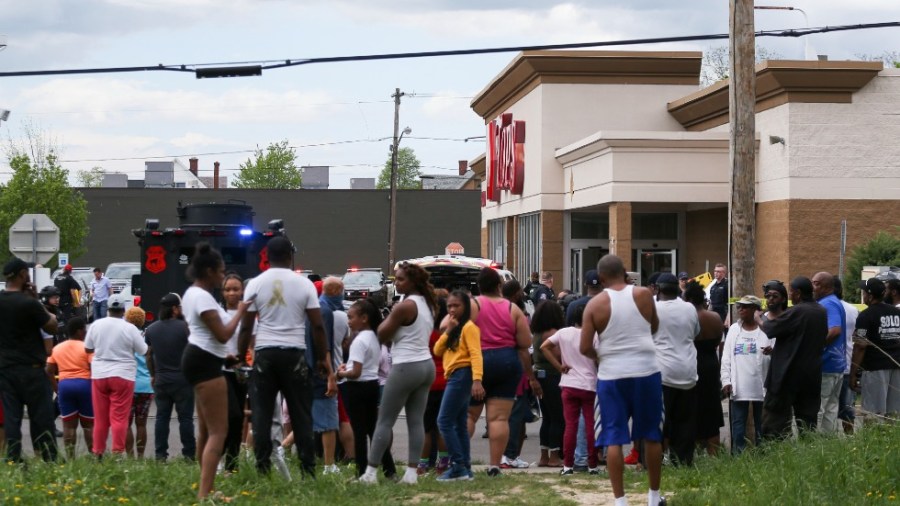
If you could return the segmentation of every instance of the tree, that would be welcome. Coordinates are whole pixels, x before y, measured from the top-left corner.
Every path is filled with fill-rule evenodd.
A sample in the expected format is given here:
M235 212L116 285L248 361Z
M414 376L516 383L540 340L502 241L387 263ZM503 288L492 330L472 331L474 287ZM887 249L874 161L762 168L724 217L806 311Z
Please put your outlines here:
M414 150L408 147L398 149L397 174L397 189L421 189L421 180L419 179L422 175L420 170L421 164L415 155ZM389 157L379 175L376 185L376 189L389 189L391 180L391 158Z
M237 188L248 189L297 189L301 187L301 173L296 164L296 151L288 145L288 140L284 140L278 143L270 143L265 151L257 148L254 161L249 159L240 165L240 171L233 181L233 185Z
M102 187L105 172L102 167L94 167L89 170L78 170L76 177L81 187L88 188Z
M5 252L9 237L9 228L24 214L45 214L60 228L60 251L68 252L72 260L85 253L84 240L88 233L88 216L87 203L82 194L69 186L67 170L59 165L55 146L45 133L31 125L25 125L26 140L20 145L10 141L7 152L13 175L6 185L0 185L0 244ZM54 267L59 261L54 257L46 266ZM0 256L9 258L8 254Z
M728 46L710 47L704 54L701 66L701 75L700 77L701 85L705 87L724 79L728 78L730 69L729 52ZM767 60L773 60L783 57L778 53L761 46L757 45L755 49L755 59L757 63Z
M860 53L854 55L861 60L868 61L882 61L887 68L900 68L900 51L883 51L880 55L875 55Z
M844 278L844 298L850 302L859 302L859 291L856 287L861 278L861 272L864 266L900 266L900 226L895 226L893 232L879 231L868 241L854 247L848 256Z

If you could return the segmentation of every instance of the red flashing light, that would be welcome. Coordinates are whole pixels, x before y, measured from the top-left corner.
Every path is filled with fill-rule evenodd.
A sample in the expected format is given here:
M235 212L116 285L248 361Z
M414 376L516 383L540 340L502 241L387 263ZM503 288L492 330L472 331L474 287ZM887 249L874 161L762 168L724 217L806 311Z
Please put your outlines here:
M271 237L274 236L274 232L272 231L267 231L263 233L263 236L267 237Z
M357 272L358 270L358 268L356 267L352 267L348 270L351 272Z
M141 302L141 296L134 296L133 303L133 304L135 307L139 307Z
M152 231L151 232L151 236L162 236L163 234L163 232L156 230Z
M490 265L491 268L496 269L503 269L503 264L495 262L492 262Z
M153 312L147 311L145 314L145 321L147 322L151 322L155 320L155 316Z
M176 236L180 237L185 235L185 231L182 229L175 229L172 233Z

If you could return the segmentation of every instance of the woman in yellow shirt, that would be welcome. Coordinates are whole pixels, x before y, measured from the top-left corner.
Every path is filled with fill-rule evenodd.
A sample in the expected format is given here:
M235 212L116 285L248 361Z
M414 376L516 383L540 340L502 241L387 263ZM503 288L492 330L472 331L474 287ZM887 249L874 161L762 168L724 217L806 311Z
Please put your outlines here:
M437 421L438 427L445 441L451 461L451 467L436 479L439 481L472 480L469 437L467 427L468 408L471 396L480 401L485 394L482 386L483 366L480 330L470 319L470 297L466 292L457 290L450 295L447 301L448 313L446 331L435 344L433 353L443 358L444 372L447 382Z

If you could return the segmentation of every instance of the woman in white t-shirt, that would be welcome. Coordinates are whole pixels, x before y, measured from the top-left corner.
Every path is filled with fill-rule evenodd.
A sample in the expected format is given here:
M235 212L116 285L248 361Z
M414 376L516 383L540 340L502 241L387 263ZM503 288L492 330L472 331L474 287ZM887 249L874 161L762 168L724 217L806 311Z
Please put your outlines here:
M377 420L379 400L379 383L378 372L382 349L375 331L382 321L381 313L371 301L364 299L356 302L347 310L348 323L352 331L356 333L351 344L346 362L338 367L337 379L346 379L339 386L348 414L353 431L357 476L362 476L366 469L369 439L373 438ZM386 450L382 459L385 475L389 477L397 474L390 450Z
M221 254L207 243L198 243L187 274L195 280L182 297L182 310L191 332L182 359L182 369L187 380L194 387L198 418L199 435L197 440L198 456L201 472L197 498L204 500L213 488L217 464L221 458L228 427L227 388L222 369L229 351L228 345L251 301L240 302L234 315L229 316L211 294L214 289L223 286L225 265Z
M736 303L739 321L730 326L726 337L721 360L720 373L723 394L731 398L730 409L733 454L740 454L746 446L746 423L751 409L753 413L756 444L760 442L762 421L762 406L765 393L764 384L770 358L766 353L772 342L761 329L758 324L755 316L761 305L760 299L753 296L745 296Z

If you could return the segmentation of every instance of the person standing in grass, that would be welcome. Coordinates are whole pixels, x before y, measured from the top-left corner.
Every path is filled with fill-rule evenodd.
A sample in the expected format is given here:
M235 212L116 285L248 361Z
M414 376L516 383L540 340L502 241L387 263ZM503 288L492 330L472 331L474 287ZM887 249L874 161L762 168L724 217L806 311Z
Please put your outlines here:
M853 359L850 374L850 387L862 395L862 412L875 418L866 418L867 422L895 419L900 413L900 309L883 301L886 290L885 284L877 279L872 278L861 282L859 286L863 293L863 301L869 307L860 313L856 323L854 342ZM859 370L863 370L861 380L856 376Z
M210 494L213 488L217 466L221 458L228 427L227 385L222 370L228 351L227 342L232 338L250 302L242 302L231 318L212 296L213 290L222 287L225 275L225 265L221 254L207 243L198 243L187 274L195 280L182 297L182 307L190 332L182 360L182 369L187 380L194 388L197 410L199 434L197 442L200 478L197 496L202 500Z
M764 383L767 372L772 343L760 328L756 319L756 313L761 307L761 302L756 296L748 295L741 298L736 304L739 321L731 325L727 333L723 350L720 372L723 396L730 398L731 448L732 454L739 455L745 448L747 422L751 411L754 423L755 435L754 439L756 444L760 443L762 424L762 404L765 392Z
M385 387L375 433L368 457L368 465L365 473L358 479L362 483L373 484L377 482L377 466L391 442L392 436L391 432L401 410L405 410L409 438L407 468L401 482L407 484L417 484L417 462L424 443L424 426L423 419L429 389L434 379L435 369L428 346L429 338L434 325L434 315L437 303L428 273L418 265L402 262L395 271L395 284L397 292L405 296L402 302L395 305L391 312L378 328L379 341L392 341L392 368Z
M659 325L652 293L649 289L629 284L623 261L615 255L606 255L598 261L597 269L604 291L590 300L585 308L579 348L582 354L598 361L597 390L601 416L600 446L607 446L607 467L617 506L627 506L624 488L624 462L622 446L634 440L643 440L649 480L648 505L655 506L660 503L660 486L662 455L662 432L663 400L661 375L656 357L652 334L656 332Z
M581 323L586 305L580 304L570 315L573 325L563 328L545 340L541 346L544 356L549 363L561 373L560 385L565 422L565 431L563 439L563 452L564 466L560 474L565 476L574 474L575 456L580 416L585 419L584 427L594 427L594 407L596 399L596 377L597 363L580 352L579 348L581 337ZM587 450L588 472L593 475L599 474L597 451L595 444L593 430L587 430L585 435Z
M57 395L63 426L63 440L68 458L73 458L77 439L77 429L80 422L86 447L90 450L93 446L92 434L94 415L91 390L91 372L90 363L93 357L85 351L84 342L86 331L85 321L79 317L73 317L67 323L67 340L55 346L51 355L47 361L47 371Z
M112 453L121 455L125 454L128 428L128 421L132 406L137 368L135 354L146 355L148 348L139 329L124 320L126 299L120 294L115 294L108 299L108 317L97 320L89 327L85 340L85 352L94 354L91 368L92 376L92 400L95 413L95 421L93 435L93 453L99 457L103 455L107 446L107 437L112 431Z
M131 412L128 423L129 428L126 439L126 452L129 456L133 455L140 459L144 458L147 439L147 421L154 394L150 374L148 368L146 355L134 354L137 365L134 394ZM125 319L139 329L143 328L146 318L145 310L135 306L127 309ZM131 430L134 424L134 431Z
M448 313L446 330L434 345L433 351L435 356L441 356L443 360L444 374L447 381L437 420L437 424L447 446L450 455L451 467L438 477L438 481L472 480L471 461L467 422L469 401L473 396L479 401L485 394L482 386L483 362L481 353L480 330L470 319L471 313L470 298L466 292L457 289L447 298L447 309Z

